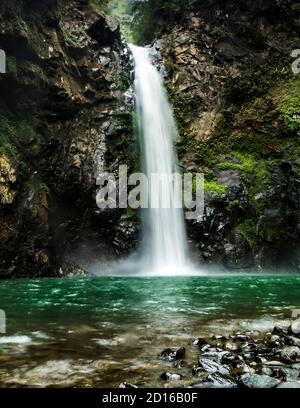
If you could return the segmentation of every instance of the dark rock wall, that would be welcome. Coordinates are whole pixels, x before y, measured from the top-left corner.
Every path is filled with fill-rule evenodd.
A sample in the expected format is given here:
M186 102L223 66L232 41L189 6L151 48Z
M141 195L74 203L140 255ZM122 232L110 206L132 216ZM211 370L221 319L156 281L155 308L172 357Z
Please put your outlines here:
M136 160L131 125L131 107L126 104L123 94L129 86L129 65L128 51L121 41L118 25L114 19L97 13L91 9L85 0L64 1L54 0L2 0L0 6L0 48L7 53L7 74L0 75L0 277L43 276L63 274L70 269L70 263L81 257L86 264L94 258L101 262L102 258L114 257L134 245L134 229L132 223L122 211L100 212L96 205L96 176L99 171L116 171L118 162L132 166ZM130 243L123 239L122 232L128 241L127 228L133 230ZM120 218L123 223L123 230L119 231Z

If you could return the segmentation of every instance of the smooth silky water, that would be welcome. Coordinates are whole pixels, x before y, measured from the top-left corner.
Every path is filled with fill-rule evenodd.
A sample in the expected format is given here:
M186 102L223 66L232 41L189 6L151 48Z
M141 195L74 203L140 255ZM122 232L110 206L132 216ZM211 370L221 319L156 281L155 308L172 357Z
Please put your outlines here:
M143 264L146 272L168 275L184 274L188 267L188 263L186 251L186 236L182 209L178 208L178 203L181 203L179 191L175 190L172 181L172 177L175 173L179 174L176 151L174 145L178 138L178 133L170 104L161 78L155 66L152 65L149 55L149 49L130 45L135 63L135 94L139 133L139 139L141 151L141 159L143 170L149 179L149 208L143 211ZM163 184L163 188L157 183L151 183L151 176L157 174L171 181Z
M22 280L0 281L0 308L7 312L7 333L0 336L0 386L53 386L58 387L73 386L114 387L124 380L142 386L175 386L173 382L167 384L159 380L159 375L166 370L172 370L172 365L159 360L157 356L164 348L183 346L187 348L187 366L180 371L187 376L187 383L191 383L191 369L197 358L197 348L191 344L196 337L217 334L227 334L237 329L267 331L277 324L288 325L292 310L300 307L300 276L244 276L225 277L129 278L108 278Z

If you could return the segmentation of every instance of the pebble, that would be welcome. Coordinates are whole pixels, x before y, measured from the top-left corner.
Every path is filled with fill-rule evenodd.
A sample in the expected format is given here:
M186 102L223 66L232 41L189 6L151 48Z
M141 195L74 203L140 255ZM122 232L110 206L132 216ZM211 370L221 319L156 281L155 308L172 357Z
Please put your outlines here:
M168 381L178 381L183 379L183 376L180 374L165 372L159 377L163 380Z

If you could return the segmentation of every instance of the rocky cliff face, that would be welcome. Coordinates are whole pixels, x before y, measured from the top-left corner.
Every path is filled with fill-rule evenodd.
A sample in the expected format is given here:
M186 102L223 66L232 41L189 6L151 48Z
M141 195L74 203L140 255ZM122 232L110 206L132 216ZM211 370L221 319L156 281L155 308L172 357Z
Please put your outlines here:
M0 277L60 275L73 270L72 262L84 252L83 262L95 256L108 258L134 244L134 236L128 241L129 230L134 232L130 219L120 211L100 212L96 205L96 178L99 171L115 171L119 161L130 166L135 161L132 137L130 107L125 102L124 93L128 87L128 52L126 46L121 42L118 24L111 18L94 12L85 0L64 1L60 0L8 0L0 4L0 46L7 54L7 73L0 76Z
M164 54L164 64L168 72L167 82L180 130L181 138L179 149L183 168L187 171L203 172L205 176L206 203L204 216L200 222L189 223L189 234L197 255L207 262L217 262L231 268L262 267L288 267L295 269L300 267L300 187L299 183L300 87L299 76L294 76L291 69L290 51L299 48L300 8L291 1L265 1L243 2L226 1L197 2L183 13L178 20L168 25L167 32L153 45Z
M39 276L59 276L68 273L82 273L73 263L79 260L84 268L92 262L103 268L106 261L126 253L135 246L139 222L136 212L120 210L100 211L96 205L96 175L103 170L117 174L119 164L128 164L130 170L137 169L139 161L131 124L131 101L128 93L130 64L128 50L121 40L118 25L113 18L93 10L87 0L2 0L0 7L0 46L7 54L7 74L0 74L0 277ZM201 220L188 224L189 237L197 258L204 262L217 263L232 268L289 267L294 270L300 267L300 180L299 144L300 86L299 77L292 74L290 52L299 47L299 8L295 2L287 0L246 1L190 0L187 5L179 0L173 1L155 16L156 39L154 46L161 54L167 76L166 83L174 106L181 137L178 147L183 170L205 173L205 214ZM176 4L176 12L171 19L167 14L172 8L172 3Z

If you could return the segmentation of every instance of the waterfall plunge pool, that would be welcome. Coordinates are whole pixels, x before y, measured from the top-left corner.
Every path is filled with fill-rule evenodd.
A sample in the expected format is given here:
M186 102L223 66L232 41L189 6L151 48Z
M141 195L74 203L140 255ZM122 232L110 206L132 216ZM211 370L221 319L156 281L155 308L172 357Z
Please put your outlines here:
M162 383L159 377L161 373L170 369L170 364L158 359L157 355L167 347L175 348L182 346L187 349L186 366L181 372L190 372L199 352L192 344L195 338L216 334L227 335L236 330L266 332L276 325L289 326L293 309L300 309L300 276L295 275L277 276L249 276L242 275L218 277L161 277L121 278L115 277L0 281L0 309L5 310L7 322L7 333L0 336L0 386L14 387L18 386L57 387L76 386L83 387L115 387L124 380L143 387L175 386L173 383Z

